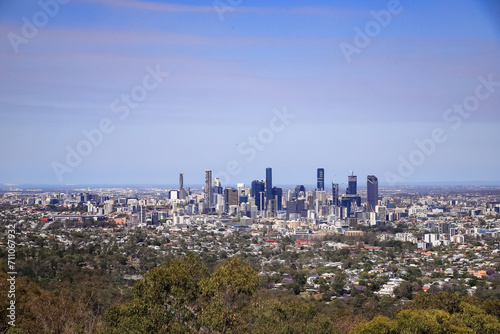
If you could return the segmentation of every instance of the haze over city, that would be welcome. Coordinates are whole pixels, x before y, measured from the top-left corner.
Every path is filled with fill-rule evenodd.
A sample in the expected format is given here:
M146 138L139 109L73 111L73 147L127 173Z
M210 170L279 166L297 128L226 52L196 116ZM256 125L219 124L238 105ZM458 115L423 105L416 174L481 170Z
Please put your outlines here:
M202 184L204 170L212 170L225 186L264 178L263 169L273 167L275 184L315 184L315 169L324 167L326 184L344 182L351 169L359 176L377 175L381 184L474 182L498 185L500 162L498 152L500 121L500 35L499 6L493 1L247 1L192 1L186 3L166 1L5 1L0 4L0 74L1 184L176 184L179 173L184 173L186 184Z

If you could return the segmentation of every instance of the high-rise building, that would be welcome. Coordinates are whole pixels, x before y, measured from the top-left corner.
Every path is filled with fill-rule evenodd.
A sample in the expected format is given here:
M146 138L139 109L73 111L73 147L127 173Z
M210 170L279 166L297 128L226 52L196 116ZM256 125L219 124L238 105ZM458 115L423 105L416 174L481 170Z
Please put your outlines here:
M339 199L338 201L339 195L339 185L332 182L332 195L333 199L332 204L335 206L339 206Z
M153 211L152 214L152 224L155 225L159 225L159 212L157 211Z
M275 201L276 205L276 210L280 211L281 210L283 209L282 203L282 199L283 193L282 188L274 187L273 190L273 197Z
M264 210L265 208L265 200L264 202L265 196L265 182L256 180L253 180L251 184L251 196L255 199L255 203L259 211L260 210Z
M318 168L317 171L317 190L323 191L324 189L324 168Z
M368 175L367 178L367 207L369 211L374 212L375 208L378 204L378 180L376 176L372 175Z
M223 194L223 187L221 185L220 179L218 178L214 178L214 184L212 188L212 194Z
M305 187L302 185L297 185L295 188L295 194L294 194L296 199L297 199L302 196L304 196L305 198L306 192Z
M233 205L238 205L238 200L239 200L238 196L238 192L237 189L231 188L225 188L224 191L225 202L226 208Z
M187 193L185 189L183 187L183 173L180 173L179 176L179 199L186 199L187 195Z
M204 188L205 201L208 211L211 211L212 205L212 172L211 170L207 170L206 172L205 170L205 190Z
M266 174L265 187L266 205L269 200L273 199L272 184L272 168L266 168Z
M351 176L348 176L348 187L346 191L346 194L351 195L356 195L357 193L357 176L353 175L349 175Z
M146 224L147 214L147 207L145 205L141 205L140 207L139 218L140 223L145 224Z

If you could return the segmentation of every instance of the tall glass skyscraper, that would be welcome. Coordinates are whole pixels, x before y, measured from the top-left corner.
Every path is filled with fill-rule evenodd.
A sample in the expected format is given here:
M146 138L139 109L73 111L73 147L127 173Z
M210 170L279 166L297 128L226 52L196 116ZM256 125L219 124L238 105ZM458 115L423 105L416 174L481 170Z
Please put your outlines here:
M255 199L255 203L259 211L260 210L264 210L264 206L265 204L264 199L265 183L257 180L255 180L251 182L251 191L250 195Z
M375 207L378 203L378 180L376 176L372 175L368 175L367 178L367 206L369 211L375 211Z
M317 171L317 190L323 191L324 189L324 168L318 168Z
M266 189L265 188L266 196L266 204L269 200L273 199L273 195L272 188L273 188L272 183L272 168L266 168L266 181L265 179L266 185L265 183Z
M349 195L356 195L357 193L357 176L353 175L349 175L351 176L348 176L348 187L346 193Z

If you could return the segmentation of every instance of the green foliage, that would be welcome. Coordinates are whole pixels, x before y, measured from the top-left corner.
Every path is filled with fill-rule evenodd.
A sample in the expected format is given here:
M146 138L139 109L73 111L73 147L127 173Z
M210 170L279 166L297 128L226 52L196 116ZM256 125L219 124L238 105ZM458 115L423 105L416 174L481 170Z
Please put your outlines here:
M255 270L236 258L231 258L218 268L210 275L206 267L197 255L189 254L184 259L168 259L164 265L153 269L144 275L144 279L137 282L134 288L134 299L127 303L110 307L105 313L104 319L106 323L105 333L181 333L198 332L201 326L205 326L211 330L219 332L229 332L237 328L241 317L241 313L249 303L259 284L259 278Z
M388 317L380 316L376 317L371 321L356 327L352 334L402 334L415 334L438 333L474 333L471 329L460 325L455 325L453 319L450 318L450 314L441 310L407 310L399 312L395 319L391 321Z
M492 334L496 333L500 333L500 322L498 318L494 316L488 314L482 309L480 307L463 302L460 305L460 313L456 313L451 317L456 323L460 323L472 329L477 333Z
M294 334L309 333L313 334L330 333L337 333L332 321L326 315L319 313L314 304L292 296L287 296L280 299L276 298L265 300L252 307L246 320L245 332L268 334Z
M456 293L450 293L440 292L435 295L423 292L416 295L412 302L408 304L409 309L399 312L393 320L386 317L379 316L368 322L357 326L352 333L357 334L384 333L479 333L500 333L500 321L497 315L500 303L497 299L484 301L476 297L461 297Z
M406 282L402 282L399 286L394 289L394 293L397 299L401 298L411 299L413 298L412 287L411 283L404 281Z
M443 292L439 292L435 295L421 291L415 295L413 299L408 308L417 309L440 309L445 311L451 314L460 311L461 296L457 293Z
M259 279L256 271L237 258L232 258L223 265L217 268L211 276L206 278L200 282L200 286L203 296L203 305L201 314L199 316L200 323L215 331L226 332L232 327L236 327L238 323L238 313L249 303L259 284Z
M193 254L189 254L183 259L168 259L164 265L153 269L144 275L144 279L137 282L134 288L134 299L126 304L114 306L107 310L104 317L107 324L106 333L132 332L145 333L170 333L175 332L180 333L194 331L196 327L196 314L199 310L200 281L208 275L208 271L199 258Z

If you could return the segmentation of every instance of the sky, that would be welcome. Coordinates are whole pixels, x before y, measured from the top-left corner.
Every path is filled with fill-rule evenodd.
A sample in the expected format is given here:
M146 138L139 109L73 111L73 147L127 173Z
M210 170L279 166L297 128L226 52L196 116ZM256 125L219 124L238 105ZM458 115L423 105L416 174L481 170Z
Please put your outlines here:
M273 184L314 184L318 167L325 168L325 182L345 183L351 169L362 181L369 173L377 176L381 185L434 182L500 182L500 5L495 1L450 0L320 1L207 0L203 1L77 0L2 0L0 6L0 184L176 184L179 173L184 173L184 184L203 184L205 170L211 170L225 187L265 178L265 167L273 167Z

